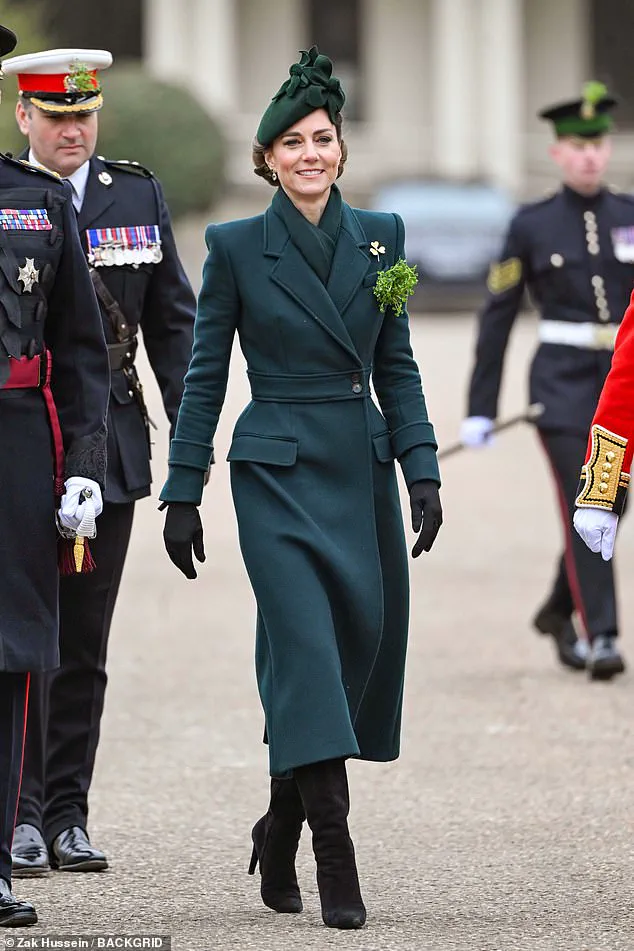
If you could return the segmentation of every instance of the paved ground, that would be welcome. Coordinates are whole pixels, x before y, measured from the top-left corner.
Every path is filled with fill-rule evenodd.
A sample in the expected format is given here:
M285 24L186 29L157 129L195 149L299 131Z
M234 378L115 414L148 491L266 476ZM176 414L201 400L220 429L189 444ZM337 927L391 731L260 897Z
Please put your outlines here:
M35 899L43 924L28 933L170 932L176 949L319 949L340 947L377 951L628 951L634 948L634 836L631 824L634 757L632 677L628 674L609 686L557 668L549 643L531 633L530 618L550 580L560 540L551 488L531 430L514 429L487 452L464 454L445 463L443 497L446 521L433 552L412 564L413 607L403 746L400 762L387 766L353 764L350 771L353 795L352 826L370 919L362 933L333 933L322 928L308 838L302 845L299 874L307 911L301 916L277 916L260 905L257 880L247 877L250 827L267 805L266 757L253 670L254 604L239 554L224 459L233 421L247 398L239 355L217 441L218 460L204 505L207 560L197 582L186 582L163 553L156 499L141 503L111 643L107 708L92 798L91 833L111 858L112 870L101 875L56 875L34 883L17 882L17 893ZM414 317L414 344L423 372L430 411L442 445L455 438L462 410L474 328L470 316ZM503 403L505 414L523 406L526 365L534 339L534 322L528 317L515 329ZM630 521L619 538L625 649L634 661L630 619L634 616L634 588L624 583L634 569L634 526ZM156 491L162 483L167 434L162 422L155 451ZM189 266L195 281L203 251L186 236ZM161 415L153 386L147 384L156 420Z

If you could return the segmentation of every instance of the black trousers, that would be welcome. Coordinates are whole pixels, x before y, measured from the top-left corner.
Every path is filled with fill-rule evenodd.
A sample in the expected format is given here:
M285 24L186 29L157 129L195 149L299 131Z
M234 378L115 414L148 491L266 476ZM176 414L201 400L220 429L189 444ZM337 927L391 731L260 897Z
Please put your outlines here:
M566 582L574 607L578 612L590 640L599 635L618 635L616 598L614 580L613 561L605 562L600 556L590 551L574 529L572 522L581 468L585 459L587 439L579 435L561 432L541 432L540 436L554 478L563 525L565 542L565 551L560 563L553 593L558 592L563 607L566 597Z
M0 877L11 883L11 851L21 779L27 702L29 686L29 674L0 672Z
M49 845L59 833L72 826L87 828L89 791L94 767L107 681L106 664L108 637L132 528L134 503L114 504L106 502L97 522L97 537L90 542L96 566L91 574L61 578L60 583L60 666L57 670L33 676L31 681L22 784L17 823L28 823L40 829Z

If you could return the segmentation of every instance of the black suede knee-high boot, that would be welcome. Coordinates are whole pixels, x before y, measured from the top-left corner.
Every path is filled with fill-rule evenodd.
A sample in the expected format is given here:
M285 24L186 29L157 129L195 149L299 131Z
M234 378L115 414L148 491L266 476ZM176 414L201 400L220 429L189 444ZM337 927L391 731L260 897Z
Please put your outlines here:
M349 796L345 760L340 758L295 768L294 773L304 806L308 823L313 833L313 849L317 866L317 880L320 896L323 922L330 927L350 929L362 927L366 920L366 911L361 895L356 865L354 847L348 830Z
M271 778L271 797L268 811L255 825L252 831L253 849L249 873L253 875L259 860L261 876L261 896L265 905L280 913L300 913L303 907L295 869L295 860L305 814L298 788L294 779L283 779Z

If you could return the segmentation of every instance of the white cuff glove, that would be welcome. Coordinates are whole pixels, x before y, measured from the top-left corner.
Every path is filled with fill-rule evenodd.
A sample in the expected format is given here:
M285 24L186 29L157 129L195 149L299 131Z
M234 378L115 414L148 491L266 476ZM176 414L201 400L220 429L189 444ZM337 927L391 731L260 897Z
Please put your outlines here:
M472 416L463 420L460 429L460 441L466 446L472 448L481 448L486 445L490 445L494 440L491 434L493 427L493 420L486 417L478 416Z
M619 516L613 512L598 508L583 506L576 509L574 516L573 523L576 530L590 550L595 553L601 553L603 560L608 561L612 558L614 549L615 539Z
M102 495L99 485L92 480L82 477L71 477L65 481L65 493L62 497L58 514L59 523L66 529L72 532L77 532L81 528L80 534L90 537L94 532L94 520L102 512L103 506ZM85 491L89 494L87 500L80 500L81 493Z

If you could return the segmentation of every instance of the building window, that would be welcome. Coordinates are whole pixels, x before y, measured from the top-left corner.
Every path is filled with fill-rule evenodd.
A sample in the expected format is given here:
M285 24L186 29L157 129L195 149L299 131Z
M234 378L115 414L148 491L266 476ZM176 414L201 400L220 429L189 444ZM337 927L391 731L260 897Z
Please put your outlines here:
M619 108L614 112L617 129L634 130L634 70L632 66L631 38L634 34L634 4L623 0L591 0L591 23L590 36L593 77L605 83L609 89L619 100Z
M315 44L333 61L335 74L341 81L346 94L346 103L344 107L345 118L356 120L363 118L360 42L361 34L361 0L308 0L307 21L309 44Z

